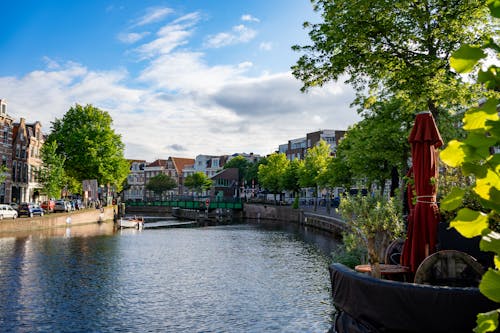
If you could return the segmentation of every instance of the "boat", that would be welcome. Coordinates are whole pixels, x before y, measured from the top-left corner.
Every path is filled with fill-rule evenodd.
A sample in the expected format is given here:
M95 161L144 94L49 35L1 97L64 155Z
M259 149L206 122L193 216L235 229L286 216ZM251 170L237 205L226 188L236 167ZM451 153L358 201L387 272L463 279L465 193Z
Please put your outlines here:
M142 229L144 226L144 220L143 218L139 218L133 217L135 218L120 218L118 222L120 228L129 228Z
M460 287L438 286L395 281L378 279L355 271L339 263L333 263L330 267L330 274L333 300L336 311L334 322L329 332L342 333L358 333L403 332L408 333L431 332L439 333L456 332L471 332L476 324L476 317L478 313L490 311L498 308L498 304L488 299L475 287Z

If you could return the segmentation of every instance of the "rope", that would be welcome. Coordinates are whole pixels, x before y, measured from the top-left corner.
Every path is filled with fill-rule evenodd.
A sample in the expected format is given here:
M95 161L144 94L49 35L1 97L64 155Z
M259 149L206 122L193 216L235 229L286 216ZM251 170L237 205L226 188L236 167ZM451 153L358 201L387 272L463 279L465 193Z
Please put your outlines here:
M417 199L416 202L419 203L424 203L435 204L437 200L436 199L436 195L423 195L421 196L417 196L416 199ZM430 201L420 200L422 198L428 198L432 199Z

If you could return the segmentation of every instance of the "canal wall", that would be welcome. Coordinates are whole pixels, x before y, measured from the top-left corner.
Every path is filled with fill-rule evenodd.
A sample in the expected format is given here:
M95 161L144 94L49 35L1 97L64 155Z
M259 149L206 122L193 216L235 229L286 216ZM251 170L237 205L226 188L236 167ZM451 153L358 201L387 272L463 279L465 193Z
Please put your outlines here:
M20 217L16 219L4 219L0 221L0 233L13 232L48 229L49 228L65 227L69 225L78 225L108 221L112 221L114 216L114 210L113 206L103 207L103 210L95 209L87 209L63 213L55 213L47 214L41 217L37 216L32 218L26 217Z
M336 235L340 236L343 231L347 230L347 226L345 222L338 217L319 214L305 211L301 209L294 209L289 206L279 206L260 204L251 204L245 203L243 212L245 218L252 219L257 219L281 221L298 223L298 224L311 227L330 232Z
M275 220L282 221L287 221L300 223L302 218L301 215L302 211L298 209L293 209L288 206L278 206L262 204L251 204L245 203L243 207L243 215L245 218L252 219Z
M166 206L128 206L127 204L125 213L128 215L143 215L147 214L150 215L161 216L170 215L172 212L172 207Z

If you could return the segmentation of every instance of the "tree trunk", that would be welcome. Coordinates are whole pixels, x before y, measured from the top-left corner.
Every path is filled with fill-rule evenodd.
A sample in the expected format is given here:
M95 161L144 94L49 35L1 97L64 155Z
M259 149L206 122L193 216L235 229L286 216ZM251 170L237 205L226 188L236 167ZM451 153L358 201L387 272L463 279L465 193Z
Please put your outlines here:
M379 256L376 249L376 244L375 246L376 241L374 236L367 238L367 246L368 250L369 262L371 266L371 276L377 278L381 278L380 265L379 260Z
M398 168L394 166L392 167L391 176L391 183L390 196L393 197L394 197L396 189L400 188L399 187L399 174L397 169Z

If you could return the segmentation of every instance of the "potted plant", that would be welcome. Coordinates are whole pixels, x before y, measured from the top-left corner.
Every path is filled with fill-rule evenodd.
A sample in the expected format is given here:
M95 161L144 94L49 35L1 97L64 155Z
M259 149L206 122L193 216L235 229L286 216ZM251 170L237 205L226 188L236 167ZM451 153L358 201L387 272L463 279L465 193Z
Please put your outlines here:
M384 256L386 249L391 242L401 237L404 230L404 224L401 205L393 198L385 198L377 195L369 196L356 195L352 196L349 195L341 200L339 210L349 227L349 231L345 232L343 240L347 248L355 248L361 245L366 247L368 255L368 262L372 267L371 272L374 277L380 278L380 261Z

